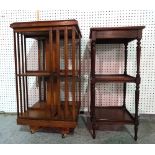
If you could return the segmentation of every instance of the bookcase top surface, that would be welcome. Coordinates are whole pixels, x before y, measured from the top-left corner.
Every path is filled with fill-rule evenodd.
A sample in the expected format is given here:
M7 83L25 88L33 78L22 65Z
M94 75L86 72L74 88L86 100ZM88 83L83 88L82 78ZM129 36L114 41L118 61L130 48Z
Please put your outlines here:
M53 20L49 21L39 21L23 22L17 22L10 24L10 27L13 28L18 28L22 27L20 28L33 27L43 27L58 26L67 26L74 25L78 25L78 21L76 20Z
M81 36L81 33L78 25L78 21L73 19L74 20L59 20L43 21L38 21L22 22L17 22L10 24L10 27L14 29L15 30L21 31L19 30L22 29L20 30L24 29L28 29L33 28L33 29L38 28L36 29L41 28L45 28L56 27L71 26L75 26L77 30L80 34Z

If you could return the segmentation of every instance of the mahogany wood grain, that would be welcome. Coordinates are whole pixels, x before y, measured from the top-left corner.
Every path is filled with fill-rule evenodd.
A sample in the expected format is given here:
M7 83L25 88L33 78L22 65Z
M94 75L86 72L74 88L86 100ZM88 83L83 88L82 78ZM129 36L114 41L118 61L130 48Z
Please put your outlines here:
M72 33L72 100L73 102L72 107L73 119L74 121L76 117L75 112L75 100L76 102L75 97L76 93L75 92L76 85L75 76L75 66L76 68L75 64L76 58L75 53L76 55L76 51L75 48L76 50L75 39L75 31L73 28Z
M26 95L25 93L26 99L26 108L28 109L29 108L29 104L28 91L28 82L27 77L23 77L25 78L25 89ZM25 36L23 36L24 40L24 51L25 65L25 72L27 72L27 61L26 48L26 40ZM18 76L17 73L16 76Z
M81 98L80 100L81 90L81 73L80 62L81 50L76 50L80 45L81 33L76 20L66 20L64 21L49 21L27 22L23 22L13 23L9 26L14 29L14 45L15 67L16 78L17 110L17 123L23 125L29 125L30 129L33 133L41 128L51 127L60 129L61 134L66 134L74 130L77 124L78 117L80 106ZM38 70L28 70L27 66L29 65L27 60L28 54L34 51L27 52L26 45L29 38L33 39L38 42L38 52L35 54L38 54ZM39 91L38 102L31 104L29 95L28 82L30 76L36 77L39 81L38 89ZM62 69L60 63L60 59L62 59L60 55L60 50L63 48L65 67L66 68ZM64 93L65 95L65 99L66 100L62 101L61 88L60 82L64 83L65 87ZM72 69L69 68L69 61L70 49L69 47L71 43L72 65ZM72 95L72 100L70 99L69 94L70 90ZM62 48L61 42L64 43Z
M64 55L65 63L65 119L68 115L68 96L69 98L68 94L69 96L68 90L69 92L68 83L68 33L67 26L64 31L64 51L65 57Z
M15 32L13 33L14 37L14 53L15 67L15 75L17 75L17 52L16 39L16 33ZM19 106L20 108L19 103L19 95L18 90L19 92L18 85L18 78L19 77L15 76L16 86L16 92L17 106L17 117L19 117Z

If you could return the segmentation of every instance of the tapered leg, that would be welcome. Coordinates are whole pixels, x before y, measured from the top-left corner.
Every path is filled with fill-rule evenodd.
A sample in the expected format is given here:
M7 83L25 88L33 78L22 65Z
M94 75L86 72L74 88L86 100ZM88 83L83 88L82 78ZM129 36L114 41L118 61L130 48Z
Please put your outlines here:
M91 119L93 134L93 139L97 138L96 137L95 128L96 125L95 124L95 84L93 83L91 83Z
M134 137L135 141L137 141L138 135L137 137L138 129L138 124L135 124L134 129L135 133Z
M134 128L135 134L134 139L137 140L138 127L139 123L138 118L138 112L139 98L139 84L136 84L135 98L135 124Z
M124 46L124 60L125 58L124 67L124 75L127 75L127 61L128 47L128 43L125 43ZM127 85L128 84L124 83L123 88L123 106L125 109L126 105L126 91Z
M93 139L97 138L96 137L95 124L96 123L92 123L93 135Z

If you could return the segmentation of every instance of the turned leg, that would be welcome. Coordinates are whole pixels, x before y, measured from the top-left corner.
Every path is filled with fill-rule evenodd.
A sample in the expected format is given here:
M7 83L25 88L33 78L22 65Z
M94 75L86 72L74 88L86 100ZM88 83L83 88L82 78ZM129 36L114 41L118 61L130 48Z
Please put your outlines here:
M124 46L124 60L125 58L124 67L124 75L127 75L127 55L128 49L127 51L128 43L125 43ZM125 109L126 105L126 89L127 85L128 84L124 83L123 88L123 106Z
M138 116L138 112L139 98L139 84L136 85L135 98L135 124L134 128L135 134L134 139L137 140L138 127L139 123Z
M140 62L141 48L140 44L141 44L139 37L137 40L137 57L136 55L137 59L137 69L136 80L136 84L135 99L135 128L134 126L135 134L134 139L137 140L138 128L139 123L138 116L138 112L139 98L139 92L140 78Z
M91 45L91 117L90 117L92 125L92 129L93 133L92 134L94 140L96 137L95 129L96 127L95 109L95 65L96 45L95 41L92 40Z

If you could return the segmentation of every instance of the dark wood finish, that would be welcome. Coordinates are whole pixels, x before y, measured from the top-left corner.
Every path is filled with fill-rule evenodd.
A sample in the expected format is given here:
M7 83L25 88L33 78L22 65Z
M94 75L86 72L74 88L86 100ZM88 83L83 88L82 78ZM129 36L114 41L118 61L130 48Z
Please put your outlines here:
M90 29L91 49L91 94L90 117L92 129L92 135L94 139L96 136L95 130L98 122L102 122L111 124L115 123L117 124L119 123L124 124L126 123L135 125L134 126L135 134L134 139L137 140L138 124L139 124L138 117L139 92L140 78L140 56L141 52L140 41L142 37L142 30L146 27L142 26L134 26L130 27L112 27L92 28ZM112 44L115 43L124 44L124 74L117 74L109 75L99 74L95 74L95 70L96 44ZM95 102L95 85L97 82L110 83L108 82L119 83L123 83L123 102L122 107L96 107ZM127 47L129 42L135 40L137 40L137 59L136 57L137 65L137 72L136 77L133 77L127 74ZM132 115L126 108L126 83L128 82L134 83L136 84L135 99L135 115Z
M111 27L107 28L109 27L99 28L91 28L90 31L90 37L92 40L96 40L96 43L123 43L127 43L134 40L138 37L141 37L142 35L142 29L144 29L144 26L134 26L130 27Z
M41 128L47 127L58 128L63 135L68 133L76 128L78 117L79 111L81 103L81 82L80 77L81 79L80 58L81 50L76 50L80 45L81 33L76 20L64 20L60 21L42 21L30 22L14 23L10 25L14 30L14 46L15 68L16 79L17 109L17 123L23 125L30 125L31 134L37 131ZM27 38L31 38L37 40L38 44L38 53L35 54L39 56L37 62L38 64L38 70L28 70L27 67L28 63L27 58L28 53L26 48ZM38 93L38 102L31 105L28 89L28 81L30 76L36 77L37 81ZM61 69L60 60L60 53L61 41L63 42L64 54L65 69ZM63 102L60 91L61 87L61 82L65 82L65 91L64 89L65 98ZM73 52L72 53L72 69L69 69L69 52ZM70 90L72 94L72 100L70 100L69 95ZM71 51L69 49L69 44L73 45ZM78 68L76 67L79 62ZM78 54L79 58L76 58ZM71 43L69 42L71 39Z
M95 112L96 120L97 122L102 121L105 123L110 123L108 124L115 123L124 123L124 122L129 124L134 123L134 118L130 115L129 114L125 108L123 107L119 107L115 106L117 107L95 107Z
M124 65L124 75L127 75L127 51L128 43L125 43L124 46L124 62L125 60ZM127 80L123 85L123 104L124 108L126 105L125 106L126 102L126 89L127 83L126 85ZM128 80L128 82L129 82L129 81Z
M94 79L96 83L97 82L120 82L118 83L125 82L135 82L136 80L136 78L128 75L120 74L116 75L118 74L110 75L102 75L96 74Z

